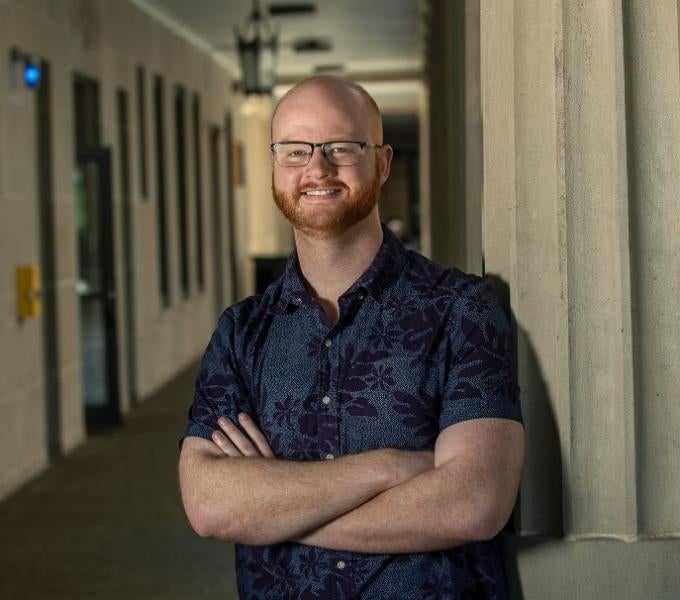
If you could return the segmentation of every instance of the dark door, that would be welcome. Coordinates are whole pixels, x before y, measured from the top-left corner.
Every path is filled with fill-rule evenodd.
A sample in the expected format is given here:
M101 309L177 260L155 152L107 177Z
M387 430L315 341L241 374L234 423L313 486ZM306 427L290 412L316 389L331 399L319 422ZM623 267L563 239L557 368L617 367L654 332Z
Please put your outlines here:
M116 299L114 269L111 179L111 153L108 147L79 148L76 157L75 185L76 211L76 222L78 241L78 268L77 291L80 303L80 328L82 353L82 379L87 429L118 423L120 419L117 384Z
M210 164L212 207L212 234L214 254L213 262L214 272L214 287L216 314L218 315L225 309L224 288L224 251L222 229L222 215L221 204L222 194L220 182L219 154L220 132L218 127L212 127L210 137Z
M233 150L234 152L232 122L232 118L230 113L226 113L224 128L225 132L226 154L227 159L226 170L226 191L227 213L228 241L228 263L230 274L231 297L229 300L230 305L238 299L239 282L238 273L237 250L235 203L235 198L234 163Z

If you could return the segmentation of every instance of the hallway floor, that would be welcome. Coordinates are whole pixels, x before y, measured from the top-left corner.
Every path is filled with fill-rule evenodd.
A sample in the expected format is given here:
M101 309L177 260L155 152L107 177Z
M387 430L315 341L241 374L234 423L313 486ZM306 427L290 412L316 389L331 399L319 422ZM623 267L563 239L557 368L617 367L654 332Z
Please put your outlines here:
M188 406L191 400L195 370L190 369L131 412L124 427L90 436L87 442L72 453L58 460L42 475L0 504L0 598L10 600L55 599L161 599L237 598L233 576L233 545L199 538L189 527L181 506L177 484L177 440L184 427Z

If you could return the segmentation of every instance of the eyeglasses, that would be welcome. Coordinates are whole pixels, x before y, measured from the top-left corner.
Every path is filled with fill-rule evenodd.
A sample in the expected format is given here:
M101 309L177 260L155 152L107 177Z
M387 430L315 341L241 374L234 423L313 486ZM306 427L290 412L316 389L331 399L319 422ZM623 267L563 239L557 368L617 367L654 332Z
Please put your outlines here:
M381 148L382 144L370 144L365 142L349 141L334 141L322 143L294 142L281 142L271 144L270 149L279 165L286 167L299 167L307 165L310 161L315 148L319 147L326 160L333 166L353 166L358 164L365 148Z

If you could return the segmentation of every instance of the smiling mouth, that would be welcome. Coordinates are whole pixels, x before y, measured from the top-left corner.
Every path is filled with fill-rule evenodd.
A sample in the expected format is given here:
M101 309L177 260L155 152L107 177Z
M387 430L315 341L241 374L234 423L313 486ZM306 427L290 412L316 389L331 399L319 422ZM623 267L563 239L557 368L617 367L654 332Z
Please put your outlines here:
M301 192L301 196L321 198L333 196L341 191L341 188L317 188L311 189Z

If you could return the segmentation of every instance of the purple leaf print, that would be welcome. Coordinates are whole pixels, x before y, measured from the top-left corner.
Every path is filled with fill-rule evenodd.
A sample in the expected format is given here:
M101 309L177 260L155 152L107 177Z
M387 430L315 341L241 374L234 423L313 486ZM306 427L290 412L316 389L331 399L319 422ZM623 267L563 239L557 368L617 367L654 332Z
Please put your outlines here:
M371 372L365 380L372 390L380 389L385 392L389 392L396 383L396 382L392 376L393 368L385 365L377 365L372 368Z
M376 348L383 348L390 350L394 347L399 340L401 334L401 330L392 324L385 321L379 321L372 329L368 337L369 342Z
M394 411L402 415L401 422L414 430L414 434L418 436L430 436L437 432L437 416L434 409L436 404L432 398L422 392L420 398L403 391L395 391L394 394L395 403L393 407Z
M376 417L378 414L376 409L368 398L362 397L352 397L348 395L347 396L349 400L347 411L349 415L353 416L372 417Z
M314 460L318 459L319 451L316 444L310 439L299 434L293 441L291 445L291 455L289 458L297 460Z
M319 355L320 350L323 342L323 338L317 335L313 335L308 341L306 347L307 355L309 358L313 358Z
M352 584L348 579L348 575L341 575L336 572L332 572L324 578L322 588L319 592L319 599L338 599L351 597L347 588Z
M450 581L448 577L445 577L440 574L430 576L422 591L424 600L440 600L446 596L446 594L452 594L453 591L450 585Z
M304 553L300 555L300 571L308 578L319 579L320 575L319 571L326 567L326 561L322 559L316 548L311 547L308 553Z
M484 344L484 339L480 329L476 323L463 317L461 320L461 329L467 344L476 346Z
M402 319L399 324L404 332L402 339L402 346L407 350L415 352L425 353L433 342L434 333L438 326L440 321L439 313L432 306L428 306L424 310L410 315Z
M295 410L297 402L292 396L288 396L283 400L278 400L274 402L272 417L280 429L284 425L289 429L294 428L293 419L295 415Z
M267 547L255 548L252 552L252 560L248 562L247 568L253 575L253 586L256 591L265 591L269 592L275 590L281 595L295 583L294 574L291 567L291 560L292 556L290 547L284 545L282 552L280 547Z
M298 420L299 429L302 434L312 438L327 438L334 435L337 430L337 417L334 415L329 415L309 413L305 413Z
M490 308L490 303L487 298L481 295L476 295L466 299L464 302L465 308L467 312L477 315L487 315Z
M204 370L199 377L197 386L206 398L215 399L220 399L225 396L228 388L237 383L236 377L231 374L224 374L219 371L209 375Z
M472 385L468 382L458 380L452 392L451 397L454 400L463 400L467 399L478 398L482 396L481 390L477 387Z
M381 351L373 352L363 351L356 353L352 344L348 344L346 349L340 358L340 363L338 367L341 377L338 383L341 389L350 392L360 391L366 389L367 384L364 378L370 373L374 363L387 357L389 353L385 351Z
M440 278L442 271L440 267L434 263L422 261L413 261L407 275L409 281L415 290L422 293L427 293L431 291L436 281Z
M390 315L397 320L416 311L418 307L418 303L415 297L401 296L392 298L389 307Z

